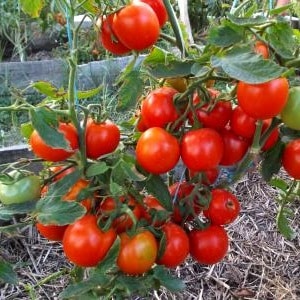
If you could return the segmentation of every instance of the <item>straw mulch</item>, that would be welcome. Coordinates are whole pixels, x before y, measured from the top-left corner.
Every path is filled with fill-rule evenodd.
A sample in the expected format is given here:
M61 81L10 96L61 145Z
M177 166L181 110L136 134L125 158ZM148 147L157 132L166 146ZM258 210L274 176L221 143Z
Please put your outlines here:
M202 266L188 259L185 264L173 271L178 276L185 281L187 288L182 294L172 294L163 289L159 291L150 293L149 299L209 299L244 299L289 300L300 299L300 237L299 198L294 204L293 208L295 215L292 224L297 233L297 237L292 242L283 238L276 229L275 220L277 205L274 199L277 197L277 191L264 183L259 174L255 173L250 173L234 186L233 190L242 202L242 209L239 219L227 228L231 239L230 251L225 259L220 263L213 266ZM63 273L71 266L64 258L60 244L50 243L39 236L34 228L27 226L20 233L20 238L7 238L2 235L0 239L1 256L8 257L10 261L18 263L16 268L21 284L17 286L7 285L1 285L0 299L56 299L59 294L68 283L69 277L63 274L59 277L51 280L51 274Z

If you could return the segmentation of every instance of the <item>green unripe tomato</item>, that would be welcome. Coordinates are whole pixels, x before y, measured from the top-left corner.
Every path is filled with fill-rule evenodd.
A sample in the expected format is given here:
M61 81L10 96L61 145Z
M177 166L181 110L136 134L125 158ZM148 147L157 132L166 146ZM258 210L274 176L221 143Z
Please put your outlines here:
M9 184L1 182L0 185L0 201L6 205L22 203L29 201L39 199L41 192L41 185L39 177L35 175L31 175L20 178L20 174L11 174L17 180Z
M281 119L283 123L291 129L300 130L300 86L296 86L298 87L294 87L290 88L289 93L288 100L286 104L281 113Z

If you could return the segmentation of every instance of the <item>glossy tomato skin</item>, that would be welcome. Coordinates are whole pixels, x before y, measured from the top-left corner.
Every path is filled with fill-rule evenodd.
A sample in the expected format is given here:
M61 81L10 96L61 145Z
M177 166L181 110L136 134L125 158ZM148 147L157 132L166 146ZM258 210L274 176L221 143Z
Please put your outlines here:
M99 211L100 215L101 213L105 215L106 215L113 212L117 209L118 205L118 201L125 202L125 201L132 211L133 214L138 221L143 215L144 210L143 209L142 205L141 205L130 195L127 196L123 196L118 200L111 197L107 197L103 199L103 200L100 204ZM128 214L124 213L112 220L112 226L116 231L119 234L131 228L133 224L133 222L131 218Z
M174 207L173 208L173 212L171 218L174 223L180 224L184 221L190 221L194 219L202 210L202 208L198 202L197 195L192 199L188 199L195 187L193 184L184 181L182 182L176 182L169 187L169 191L172 198L173 203Z
M161 174L165 173L169 171L175 167L180 157L180 148L179 143L175 137L162 128L158 127L153 127L146 130L140 137L137 143L136 150L136 158L139 165L148 172L154 174Z
M41 235L49 240L54 241L62 241L66 228L67 230L68 225L61 225L63 226L57 225L45 225L41 223L36 223L36 227L38 231Z
M29 143L33 152L36 156L48 161L56 162L58 161L62 161L68 158L73 155L78 147L78 138L77 131L74 126L70 123L64 123L60 122L58 127L58 131L63 134L66 140L70 146L70 150L68 150L57 148L53 148L46 144L42 139L36 130L33 131L29 139Z
M139 1L147 4L151 7L156 14L161 28L162 27L163 27L167 21L168 20L168 16L167 11L163 2L163 0L134 0L137 2Z
M257 119L253 118L246 114L240 106L236 106L233 111L230 121L230 127L233 132L237 135L251 140L255 132Z
M227 124L231 117L232 111L232 106L230 102L224 100L220 100L213 104L205 104L196 110L197 120L205 127L212 128L217 130L221 130ZM212 102L220 94L217 90L210 88L208 90ZM193 97L193 105L195 106L202 102L197 93ZM194 124L193 116L190 112L189 117L191 124Z
M69 225L65 232L63 239L63 249L66 256L70 261L79 266L84 267L91 267L95 266L104 258L114 242L116 238L117 234L113 229L109 229L108 231L104 232L99 228L97 224L97 220L96 216L89 214Z
M111 14L107 16L102 17L101 24L99 35L100 40L104 48L110 52L116 55L120 55L125 54L131 51L119 41L112 29L112 25L114 16L114 14Z
M211 265L220 262L224 258L227 253L229 245L229 242L227 233L223 227L218 225L212 225L202 230L194 229L189 234L190 250L190 254L198 263L203 264Z
M99 123L91 119L87 121L86 134L86 149L87 157L92 159L96 159L103 155L113 152L119 144L120 140L120 131L117 125L109 120Z
M258 119L265 119L272 118L278 115L282 110L287 102L288 98L289 84L287 78L278 78L267 82L258 84L250 84L240 81L237 86L237 99L239 104L245 112L251 117Z
M224 148L224 144L222 138L218 132L213 129L209 128L199 128L201 129L192 130L184 134L181 143L181 156L183 161L187 168L193 171L205 171L217 167L221 160L223 155Z
M239 162L244 156L249 148L250 144L248 140L247 140L242 137L238 136L229 129L225 129L221 132L224 144L224 150L222 158L220 162L220 165L227 166L231 166Z
M268 59L270 56L269 49L267 45L261 41L256 41L254 46L254 50L256 53L261 55L264 59Z
M160 27L158 19L156 14L150 6L144 3L140 2L134 2L127 5L116 12L113 20L113 24L112 29L116 34L121 43L131 50L140 51L144 50L154 45L158 39L160 32Z
M226 225L231 223L238 217L240 210L240 204L236 196L230 192L224 189L213 189L211 192L211 200L208 209L203 210L204 216L208 218L212 224L217 225Z
M266 151L273 147L275 145L279 138L279 130L278 126L274 128L265 142L262 146L262 151ZM265 119L267 120L263 120L262 130L262 134L268 129L271 124L272 120L273 119Z
M300 130L300 119L299 114L300 116L300 87L298 86L299 87L294 87L290 88L289 93L288 100L286 104L281 113L281 119L284 124L290 128L297 130Z
M121 242L119 254L117 260L117 264L121 271L126 274L131 275L140 275L150 270L155 262L157 257L157 253L158 249L157 242L153 234L149 231L145 230L146 231L139 232L132 237L125 233L120 234Z
M282 163L283 167L288 174L293 178L299 181L300 177L300 139L296 139L287 143L283 152L282 159Z
M168 268L174 268L178 266L183 263L189 253L189 239L187 234L182 227L174 223L168 222L162 228L163 233L165 234L165 248L163 253L161 257L157 260L157 264L162 265Z
M173 88L164 86L166 87L161 87L154 90L149 93L146 97L142 103L141 108L141 117L144 123L147 128L154 127L165 127L168 123L173 122L177 120L179 116L175 107L173 97L179 92Z

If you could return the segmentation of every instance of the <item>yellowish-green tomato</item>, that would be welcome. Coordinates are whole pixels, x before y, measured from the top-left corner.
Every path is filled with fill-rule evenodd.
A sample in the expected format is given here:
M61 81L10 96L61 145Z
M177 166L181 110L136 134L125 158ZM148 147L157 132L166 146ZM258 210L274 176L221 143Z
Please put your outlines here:
M296 86L298 87L294 87L290 88L289 93L288 100L286 104L281 113L281 119L283 123L291 129L300 130L300 86Z

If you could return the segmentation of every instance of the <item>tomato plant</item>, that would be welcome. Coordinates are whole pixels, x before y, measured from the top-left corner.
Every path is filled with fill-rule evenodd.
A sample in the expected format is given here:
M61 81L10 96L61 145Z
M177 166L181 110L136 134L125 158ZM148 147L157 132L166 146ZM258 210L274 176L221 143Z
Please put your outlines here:
M135 235L131 237L126 233L123 233L120 235L121 241L120 251L117 260L117 264L121 271L127 274L132 275L140 275L150 270L154 264L156 260L158 247L157 242L153 234L149 231L145 230L146 231L139 232Z
M193 259L202 264L214 264L220 262L225 256L227 254L229 241L228 240L228 236L224 228L218 225L212 225L204 229L196 229L192 230L189 234L190 249L190 253Z
M114 17L112 27L113 33L114 31L118 38L128 49L139 51L144 50L154 45L159 37L160 31L160 26L159 21L156 14L150 6L142 2L133 2L117 11Z
M89 214L69 225L64 234L63 241L63 249L66 256L70 261L79 266L86 267L92 267L97 265L105 256L111 247L114 242L116 238L116 232L112 229L107 230L109 231L104 232L99 228L97 224L97 220L96 216Z
M163 250L162 256L158 258L157 263L165 266L169 268L174 268L183 263L189 253L189 241L188 236L182 227L176 224L169 222L162 226L162 231L165 236L165 240L161 242Z
M176 138L169 133L165 130L159 127L151 127L142 134L138 140L136 148L136 157L138 164L150 173L157 174L161 174L169 171L175 167L179 159L180 155L180 150L179 143Z
M87 123L86 132L86 147L87 157L92 159L96 159L105 154L111 153L116 149L119 144L120 140L120 131L117 125L112 122L108 120L98 123L95 121L90 119Z
M272 118L280 114L286 103L288 99L289 84L287 78L277 78L264 83L256 84L251 84L244 82L240 81L237 86L237 99L239 104L245 112L251 117L258 119L265 119Z
M45 160L55 162L65 160L74 154L78 146L78 137L76 128L70 123L64 123L60 122L58 127L58 131L62 133L68 142L70 146L69 150L66 149L54 148L46 144L44 140L40 136L36 130L33 131L30 137L29 141L31 148L35 155Z
M162 225L164 222L164 220L157 219L157 212L161 211L166 212L165 208L162 206L158 200L158 199L151 195L148 195L144 197L143 201L144 207L142 217L147 220L148 223L151 224L156 227Z
M209 128L200 128L202 129L193 130L189 131L183 135L181 143L181 156L184 163L190 170L195 171L205 171L217 167L221 160L223 155L224 148L224 144L222 138L218 132L213 129Z
M213 189L211 192L211 199L208 208L203 210L204 215L209 219L212 224L219 225L225 225L233 222L237 218L240 211L240 204L238 199L230 192L224 189Z

